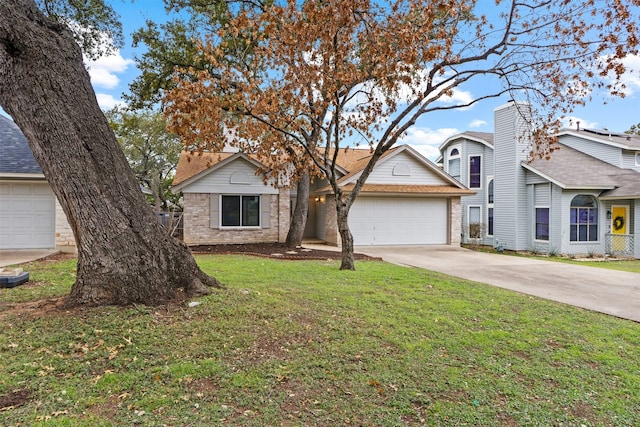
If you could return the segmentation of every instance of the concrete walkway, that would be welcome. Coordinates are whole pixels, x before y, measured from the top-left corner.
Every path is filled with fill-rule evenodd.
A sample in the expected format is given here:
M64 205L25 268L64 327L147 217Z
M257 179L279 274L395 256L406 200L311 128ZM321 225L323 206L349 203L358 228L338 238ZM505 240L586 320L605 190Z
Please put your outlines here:
M29 249L30 250L0 250L0 267L4 267L10 265L15 265L33 261L58 253L58 250L52 249L33 250Z
M640 273L623 272L614 270L506 255L485 253L447 246L406 246L370 247L358 246L354 251L377 257L392 263L431 270L474 281L488 284L551 300L557 301L635 321L640 323Z

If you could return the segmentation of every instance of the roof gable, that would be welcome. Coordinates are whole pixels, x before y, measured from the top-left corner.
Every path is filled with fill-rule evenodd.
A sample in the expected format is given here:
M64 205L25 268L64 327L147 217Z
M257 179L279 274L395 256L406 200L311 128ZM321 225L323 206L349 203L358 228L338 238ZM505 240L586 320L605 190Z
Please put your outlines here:
M465 188L462 184L450 176L435 164L423 156L408 145L403 145L393 148L383 154L374 167L369 178L388 163L404 155L408 156L433 176L435 180L429 185L452 185L458 188ZM355 182L361 175L364 169L368 163L372 155L369 155L351 166L352 168L347 175L339 180L338 184L344 186ZM393 184L392 181L387 184Z
M461 140L467 140L479 143L493 149L494 143L494 133L482 132L466 131L461 133L454 135L446 139L439 147L439 151L442 153L445 148L452 143Z
M255 168L265 168L265 166L257 160L246 154L241 152L229 153L224 152L218 153L206 153L208 152L196 153L183 151L180 156L173 183L173 190L178 191L220 169L234 161L240 159L249 163Z

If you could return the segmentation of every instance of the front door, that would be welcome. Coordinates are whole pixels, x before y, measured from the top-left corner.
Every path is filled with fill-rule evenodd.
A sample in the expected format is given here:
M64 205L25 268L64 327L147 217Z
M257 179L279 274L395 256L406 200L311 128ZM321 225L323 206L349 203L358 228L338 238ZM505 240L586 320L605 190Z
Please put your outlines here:
M612 252L617 253L615 252L627 253L627 236L626 236L628 228L628 206L612 206L611 226L612 238Z

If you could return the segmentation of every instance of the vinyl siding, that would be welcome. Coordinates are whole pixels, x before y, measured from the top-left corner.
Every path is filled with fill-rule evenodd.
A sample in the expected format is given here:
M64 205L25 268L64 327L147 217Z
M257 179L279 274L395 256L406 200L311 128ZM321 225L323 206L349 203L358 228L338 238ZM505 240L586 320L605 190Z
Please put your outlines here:
M563 192L562 188L554 184L550 184L550 210L549 214L550 218L550 230L549 251L560 253L564 253L562 247L564 234L563 229L564 225L563 222L563 213L562 208Z
M383 162L376 165L366 182L370 184L400 184L433 185L443 185L450 184L425 165L406 152L402 152ZM398 175L398 173L408 173L408 175Z
M526 160L529 150L526 141L526 122L519 114L531 114L526 105L518 105L511 104L494 110L495 120L494 149L495 163L494 238L507 249L516 250L526 250L530 231L528 226L527 197L525 171L521 166L521 162Z
M634 257L638 259L640 258L640 199L636 199L633 205L633 214L630 214L630 217L633 218L633 226L632 230L635 237L634 244Z
M622 168L633 169L640 172L640 164L636 164L636 155L640 151L636 151L622 150Z
M559 142L565 145L606 162L619 167L623 167L623 160L620 148L614 147L601 143L571 135L564 135L559 137Z
M237 159L204 176L200 179L183 188L182 193L209 193L232 194L279 194L278 189L263 183L262 176L255 176L256 167L243 159ZM238 183L232 184L232 177L236 180L244 174L244 183Z
M469 221L468 216L470 206L480 206L482 222L486 233L488 226L487 197L487 176L493 176L494 168L494 156L493 149L481 143L464 139L458 147L461 155L460 160L461 172L460 179L463 184L469 186L469 156L481 156L481 188L474 188L475 195L466 196L462 198L462 205L463 243L476 243L479 239L470 239L468 235L468 225ZM486 245L493 245L494 239L492 236L484 236L479 243Z

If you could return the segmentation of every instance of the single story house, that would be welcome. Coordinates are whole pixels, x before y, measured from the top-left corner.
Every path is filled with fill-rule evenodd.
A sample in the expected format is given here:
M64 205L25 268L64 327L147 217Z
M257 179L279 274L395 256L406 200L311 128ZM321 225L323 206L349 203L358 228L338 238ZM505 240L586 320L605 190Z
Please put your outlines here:
M184 218L184 242L190 245L201 245L227 243L284 242L288 232L296 193L286 178L277 182L258 173L266 168L257 157L240 152L198 153L183 152L178 163L173 190L183 192ZM355 245L431 244L460 245L461 196L475 194L409 146L401 145L388 151L379 160L350 211L349 223ZM327 181L317 179L312 184L309 202L309 211L304 237L311 239L318 239L334 245L341 244L337 228L335 201L332 190ZM370 149L342 149L338 157L339 185L347 192L352 188L371 156Z
M557 135L557 149L547 158L529 158L532 140L528 117L532 114L530 106L525 103L509 103L494 110L494 133L466 132L448 138L440 146L440 157L444 170L477 193L462 198L462 239L464 243L476 243L520 251L528 251L575 256L608 254L640 258L640 242L635 242L635 235L640 235L640 136L601 130L579 129L561 129Z
M74 237L65 215L33 155L25 137L16 124L7 117L0 115L0 249L56 249L69 252L75 252L76 246Z

